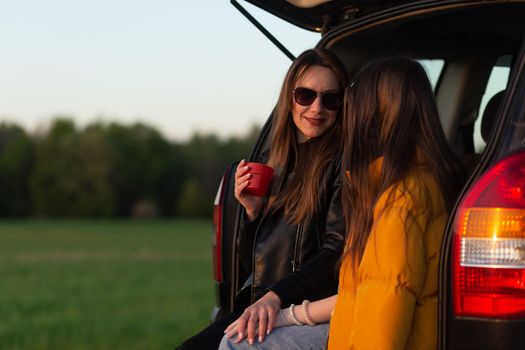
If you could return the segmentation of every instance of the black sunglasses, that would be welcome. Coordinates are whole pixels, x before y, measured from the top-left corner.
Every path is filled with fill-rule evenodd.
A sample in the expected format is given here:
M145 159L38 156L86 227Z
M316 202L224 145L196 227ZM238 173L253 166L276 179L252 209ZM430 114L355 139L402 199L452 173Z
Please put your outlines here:
M302 106L308 106L312 104L318 96L317 92L311 89L302 87L297 87L293 92L295 102ZM320 92L321 101L324 107L329 110L337 110L342 104L342 97L340 93L334 92Z

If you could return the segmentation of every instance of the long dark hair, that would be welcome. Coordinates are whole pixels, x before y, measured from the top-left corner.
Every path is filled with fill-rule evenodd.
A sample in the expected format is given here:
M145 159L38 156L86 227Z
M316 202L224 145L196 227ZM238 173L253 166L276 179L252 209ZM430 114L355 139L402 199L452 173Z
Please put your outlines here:
M373 211L379 197L391 186L401 184L414 166L423 166L432 174L439 185L448 208L452 207L463 180L463 171L459 160L449 147L440 123L433 92L424 68L417 62L411 59L402 57L379 59L361 69L346 89L345 98L345 116L343 124L344 135L343 168L347 170L349 175L344 176L342 198L347 226L347 242L344 256L350 256L355 267L361 261L373 223ZM370 179L369 167L379 156L383 157L380 179Z
M313 215L320 204L320 196L326 185L325 176L327 164L340 152L342 144L341 139L341 123L342 107L338 114L336 121L332 127L314 141L316 145L312 147L307 159L298 157L298 142L296 134L296 128L291 115L293 104L292 92L297 82L312 66L320 66L329 68L334 72L342 92L347 83L346 71L336 56L329 51L318 48L305 51L295 60L287 72L273 116L270 138L270 153L268 163L274 170L274 176L269 203L269 210L283 209L285 215L290 222L298 224L303 219L309 215ZM288 172L294 169L301 169L302 173L284 187L283 184Z

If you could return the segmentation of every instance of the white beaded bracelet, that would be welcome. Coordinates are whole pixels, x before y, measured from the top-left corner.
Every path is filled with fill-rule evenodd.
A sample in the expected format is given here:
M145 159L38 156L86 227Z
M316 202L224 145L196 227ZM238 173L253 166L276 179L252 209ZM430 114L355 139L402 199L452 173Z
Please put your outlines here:
M290 316L293 321L295 324L295 325L299 326L304 325L298 321L294 314L294 312L293 310L295 306L295 304L291 304L289 310Z
M302 304L302 308L304 319L305 317L306 323L310 326L315 326L316 324L316 323L312 321L308 314L307 307L307 305L311 302L305 299Z

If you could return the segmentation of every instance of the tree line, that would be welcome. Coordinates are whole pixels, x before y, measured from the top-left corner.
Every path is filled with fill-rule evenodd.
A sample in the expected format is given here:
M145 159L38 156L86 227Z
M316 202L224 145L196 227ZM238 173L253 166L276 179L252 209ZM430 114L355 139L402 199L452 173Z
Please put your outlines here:
M245 136L222 139L213 134L202 135L196 132L187 142L173 142L165 139L161 133L152 127L141 123L126 125L115 123L94 122L83 128L78 128L71 118L61 117L54 120L45 132L30 134L16 124L0 123L0 217L60 217L83 218L126 217L211 217L213 202L221 176L226 166L235 161L248 156L258 134L258 127L254 126Z

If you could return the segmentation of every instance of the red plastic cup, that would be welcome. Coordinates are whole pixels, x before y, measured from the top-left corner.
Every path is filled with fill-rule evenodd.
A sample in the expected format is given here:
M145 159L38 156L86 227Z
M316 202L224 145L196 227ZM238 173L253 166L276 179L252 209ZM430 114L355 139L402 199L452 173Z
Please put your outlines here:
M250 179L249 178L250 183L245 190L248 194L261 197L266 195L273 177L273 169L270 167L262 163L249 162L246 164L249 168L248 173L252 175Z

